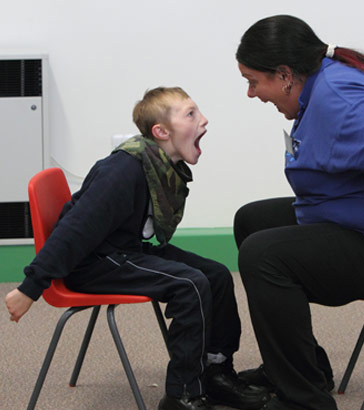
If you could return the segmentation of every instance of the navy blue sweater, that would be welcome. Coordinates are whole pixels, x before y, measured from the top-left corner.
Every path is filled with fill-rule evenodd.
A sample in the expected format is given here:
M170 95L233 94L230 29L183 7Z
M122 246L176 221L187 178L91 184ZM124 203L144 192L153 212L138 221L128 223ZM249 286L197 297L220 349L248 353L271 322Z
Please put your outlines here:
M52 278L64 278L78 267L87 265L95 260L95 254L103 256L119 251L142 251L142 232L147 216L149 197L148 189L142 166L139 161L123 151L119 151L99 161L93 166L86 178L80 190L72 196L72 200L65 205L58 223L43 247L29 266L24 269L26 277L18 289L36 301L45 289L49 287Z

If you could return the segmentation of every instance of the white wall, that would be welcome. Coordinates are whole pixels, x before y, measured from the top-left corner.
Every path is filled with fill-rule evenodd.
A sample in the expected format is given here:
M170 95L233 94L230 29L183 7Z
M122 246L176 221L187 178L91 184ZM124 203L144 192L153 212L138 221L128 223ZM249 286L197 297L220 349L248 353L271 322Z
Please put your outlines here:
M101 0L24 0L8 1L2 0L0 18L0 49L40 49L49 53L50 71L50 119L51 151L53 159L67 171L71 182L80 181L94 162L110 152L112 135L133 133L137 131L131 120L131 112L135 102L141 98L145 90L159 85L182 86L197 103L209 121L208 132L202 141L203 154L197 166L193 167L195 181L190 186L190 194L182 227L208 227L231 226L234 214L240 205L256 199L292 194L283 174L283 128L289 130L291 126L272 105L246 98L247 85L238 72L234 54L244 31L258 19L275 14L292 14L304 19L312 26L323 41L364 49L363 2L347 0L344 5L340 2L307 0L303 2L281 0L278 6L270 0L253 1L233 0L183 0L179 1L155 0Z

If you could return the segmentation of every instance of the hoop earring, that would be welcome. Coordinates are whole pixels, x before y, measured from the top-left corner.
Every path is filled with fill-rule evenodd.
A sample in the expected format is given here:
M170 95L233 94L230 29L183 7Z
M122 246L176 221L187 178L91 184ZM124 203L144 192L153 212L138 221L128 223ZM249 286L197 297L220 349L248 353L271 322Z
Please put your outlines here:
M287 96L290 95L293 83L291 82L287 84L282 87L282 89L283 93L287 95Z

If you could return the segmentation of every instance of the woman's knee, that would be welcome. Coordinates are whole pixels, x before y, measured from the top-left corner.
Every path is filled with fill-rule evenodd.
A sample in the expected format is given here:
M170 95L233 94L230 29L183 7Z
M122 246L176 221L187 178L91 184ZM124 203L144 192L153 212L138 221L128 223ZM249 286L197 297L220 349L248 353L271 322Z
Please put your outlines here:
M249 234L248 222L250 213L250 210L252 205L251 204L247 204L247 205L242 206L236 213L234 217L233 226L234 236L236 244L238 249L240 248L241 244L244 240Z
M257 275L259 271L259 267L262 262L264 255L265 251L266 243L259 238L263 235L259 233L251 235L243 241L239 249L238 263L240 274L244 280L248 275L252 274Z
M296 224L296 220L294 210L292 205L294 198L292 197L285 197L281 198L274 198L261 200L249 203L241 207L237 212L234 219L234 235L238 248L240 248L242 242L250 235L256 232L270 228L288 225L292 225Z
M287 274L282 267L282 260L285 256L285 252L279 239L279 233L276 234L273 229L256 232L250 235L242 244L239 250L239 255L238 262L240 274L245 286L256 286L258 282L263 282L280 283Z
M263 230L250 235L242 244L239 251L239 270L245 286L254 287L264 282L278 286L289 287L296 286L297 280L295 276L295 269L296 265L295 258L297 245L290 247L292 240L292 236L285 227L281 228Z
M236 213L234 219L234 234L236 243L239 249L243 241L251 234L261 229L259 225L263 217L266 205L270 200L259 200L261 201L256 201L243 205Z

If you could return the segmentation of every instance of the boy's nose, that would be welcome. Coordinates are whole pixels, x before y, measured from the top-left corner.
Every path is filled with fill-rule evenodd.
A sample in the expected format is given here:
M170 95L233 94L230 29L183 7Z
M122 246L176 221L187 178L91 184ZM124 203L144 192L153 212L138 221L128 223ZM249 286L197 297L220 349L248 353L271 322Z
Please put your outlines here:
M201 124L202 126L206 126L208 123L208 121L206 117L204 117L201 113Z

